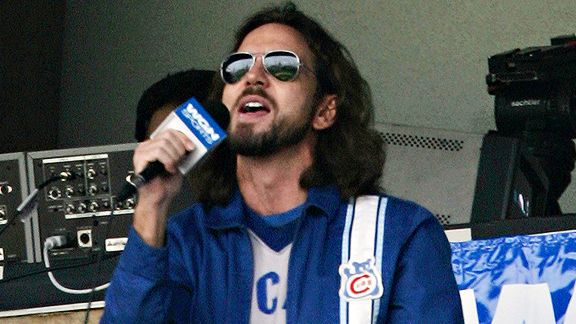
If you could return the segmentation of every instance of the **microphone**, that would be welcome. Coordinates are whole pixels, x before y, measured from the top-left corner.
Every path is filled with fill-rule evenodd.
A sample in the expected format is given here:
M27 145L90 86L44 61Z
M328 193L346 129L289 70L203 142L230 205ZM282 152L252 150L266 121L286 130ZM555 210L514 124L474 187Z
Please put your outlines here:
M195 98L191 98L178 107L172 112L167 117L150 136L152 138L164 130L169 129L177 130L183 133L194 142L195 148L187 155L178 168L182 174L186 174L207 153L213 149L226 138L227 134L225 132L230 121L229 111L221 102L207 101L205 109ZM150 163L139 173L128 177L126 183L117 197L118 202L123 201L135 194L138 188L158 176L166 173L164 166L160 161L155 161Z

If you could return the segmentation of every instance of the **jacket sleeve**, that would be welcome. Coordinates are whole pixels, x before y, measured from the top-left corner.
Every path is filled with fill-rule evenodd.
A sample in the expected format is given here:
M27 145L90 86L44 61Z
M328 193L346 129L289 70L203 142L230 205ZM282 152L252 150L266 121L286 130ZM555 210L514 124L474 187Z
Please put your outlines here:
M394 277L394 285L387 323L464 323L459 292L451 265L451 251L449 243L441 226L432 215L428 216L415 229L402 247ZM422 208L419 212L430 213Z
M105 308L101 323L161 323L166 322L168 306L170 302L170 290L167 278L168 258L167 248L154 248L147 245L132 228L129 234L128 241L112 277L110 285L106 292L105 303Z

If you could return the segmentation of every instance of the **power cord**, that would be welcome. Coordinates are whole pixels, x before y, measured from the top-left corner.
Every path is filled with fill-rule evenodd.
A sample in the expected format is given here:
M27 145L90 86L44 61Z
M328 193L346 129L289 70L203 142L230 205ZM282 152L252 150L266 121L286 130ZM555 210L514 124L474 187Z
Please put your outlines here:
M54 272L62 270L72 269L95 265L97 261L92 261L90 262L85 262L52 267L49 269L44 268L44 269L29 272L12 277L4 278L0 281L0 286L7 283L12 281L19 280L32 276L38 275L46 273L50 271ZM120 257L119 253L118 255L114 255L106 257L105 260L109 260Z
M49 251L55 248L63 247L69 243L69 238L65 235L59 235L55 236L48 237L45 241L43 249L43 254L45 267L50 270ZM72 294L88 294L94 291L99 291L105 289L109 286L109 283L104 284L90 289L74 289L68 288L60 284L53 275L52 271L48 271L48 275L53 285L59 290L65 293Z
M15 278L9 279L12 280L41 273L47 272L51 283L59 290L65 293L72 294L91 294L90 299L87 306L85 319L84 323L88 323L92 303L95 297L95 292L106 289L110 284L109 282L100 286L96 286L96 280L101 268L101 262L105 257L106 248L105 242L109 235L114 212L114 201L111 199L112 208L110 213L102 247L98 255L96 263L95 272L92 278L92 288L86 289L72 289L64 286L59 283L52 272L54 270L73 268L91 264L91 263L55 268L51 268L49 258L49 251L55 248L63 247L70 243L69 238L65 235L59 235L48 237L45 241L43 249L43 254L46 270L40 271ZM16 212L13 215L7 222L4 227L0 229L0 236L14 223L17 218L24 222L31 217L31 212L37 205L36 197L40 191L53 182L71 180L75 178L75 174L65 171L48 179L35 188L17 208ZM123 194L119 202L126 200L130 195Z

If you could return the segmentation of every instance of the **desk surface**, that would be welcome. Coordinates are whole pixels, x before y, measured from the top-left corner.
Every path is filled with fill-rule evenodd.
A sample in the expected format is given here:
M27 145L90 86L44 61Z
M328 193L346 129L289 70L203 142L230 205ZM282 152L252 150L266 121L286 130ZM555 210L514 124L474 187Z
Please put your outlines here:
M33 315L13 317L0 318L0 323L5 324L44 324L80 324L84 323L86 311L75 311L73 312L65 312ZM89 323L97 324L102 316L103 310L101 309L94 309L90 311L90 318Z

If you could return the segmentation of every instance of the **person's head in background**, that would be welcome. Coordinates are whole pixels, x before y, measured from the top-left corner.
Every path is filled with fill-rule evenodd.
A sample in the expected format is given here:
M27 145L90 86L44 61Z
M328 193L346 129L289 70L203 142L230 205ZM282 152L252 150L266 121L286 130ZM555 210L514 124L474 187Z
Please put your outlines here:
M190 69L172 74L169 74L164 78L156 82L143 92L138 103L135 130L135 138L139 143L147 139L150 135L167 116L177 107L191 97L195 97L199 102L203 103L208 96L211 86L215 71Z

